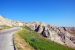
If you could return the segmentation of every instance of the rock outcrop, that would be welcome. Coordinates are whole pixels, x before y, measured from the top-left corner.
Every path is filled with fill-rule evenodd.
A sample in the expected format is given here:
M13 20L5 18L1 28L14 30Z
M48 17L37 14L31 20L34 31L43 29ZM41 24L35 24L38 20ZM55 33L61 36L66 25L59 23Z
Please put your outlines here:
M50 40L61 44L72 48L75 48L75 37L72 33L71 35L71 32L68 32L74 29L69 29L65 27L59 27L48 25L49 24L37 23L36 22L34 23L29 24L29 26L27 27L29 27L33 30L39 33L43 36Z
M26 26L37 32L44 37L50 40L61 44L67 46L74 48L75 48L75 27L58 27L47 24L39 22L27 23L26 23L15 21L10 20L1 16L0 17L0 25L13 26Z
M10 27L15 26L23 26L24 23L17 21L11 20L6 18L2 16L0 16L0 25L12 26Z

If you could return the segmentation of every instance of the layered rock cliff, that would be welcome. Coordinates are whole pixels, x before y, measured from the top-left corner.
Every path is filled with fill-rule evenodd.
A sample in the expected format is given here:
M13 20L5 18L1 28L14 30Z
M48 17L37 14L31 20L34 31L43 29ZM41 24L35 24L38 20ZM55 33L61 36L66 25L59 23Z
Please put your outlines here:
M23 26L23 23L18 21L11 20L2 16L0 16L0 25L12 26L10 27L15 26Z
M47 24L41 23L37 23L36 22L26 25L27 26L31 28L33 30L39 33L44 37L50 40L61 44L69 47L75 48L75 37L74 33L75 35L75 30L73 26L73 28L65 27L60 27L52 26Z

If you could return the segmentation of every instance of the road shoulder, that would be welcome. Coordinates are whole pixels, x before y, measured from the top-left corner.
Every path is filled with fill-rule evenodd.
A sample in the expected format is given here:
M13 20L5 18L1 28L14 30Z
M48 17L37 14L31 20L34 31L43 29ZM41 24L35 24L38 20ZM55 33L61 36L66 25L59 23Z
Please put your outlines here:
M17 50L34 50L28 43L23 40L25 39L23 39L17 34L15 34L15 43Z

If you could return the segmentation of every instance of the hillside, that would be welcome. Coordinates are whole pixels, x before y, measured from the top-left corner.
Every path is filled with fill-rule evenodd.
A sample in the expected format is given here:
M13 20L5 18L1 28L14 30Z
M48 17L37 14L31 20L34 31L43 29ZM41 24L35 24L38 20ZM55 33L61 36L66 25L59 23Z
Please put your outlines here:
M24 34L26 34L26 37L28 33L29 34L28 32L33 32L34 34L31 34L27 36L31 38L32 36L31 35L35 36L36 35L37 38L37 36L40 37L36 34L39 34L41 38L42 36L43 38L40 40L45 41L43 40L42 39L46 39L50 41L51 41L51 43L55 42L56 44L54 45L58 44L57 45L61 44L59 45L63 46L61 45L66 46L71 48L75 48L75 27L63 27L55 26L48 24L40 22L36 22L28 23L17 21L11 20L2 16L0 16L0 27L3 26L7 26L16 27L20 27L20 28L24 27L25 30L21 33L22 32L19 32L25 36ZM36 42L39 42L37 40L39 39L36 38ZM24 39L24 38L25 37L21 38ZM49 46L51 45L49 44L48 44ZM28 30L30 31L25 31ZM19 37L21 37L20 35ZM34 39L33 41L35 41ZM28 41L28 43L29 43L29 42ZM44 43L45 43L45 42L44 41ZM31 44L30 43L30 45L31 45ZM29 46L29 45L28 44L28 46ZM36 47L37 47L37 46L36 45ZM46 47L46 46L45 45L45 47ZM32 48L32 47L31 46L31 48ZM60 46L60 48L61 48L61 47Z
M20 36L21 39L23 39L24 41L22 41L22 43L20 42L20 43L18 43L16 42L16 44L18 47L17 46L18 50L27 50L26 48L27 48L27 46L26 43L24 43L24 41L28 43L28 45L32 46L34 49L30 49L30 50L75 50L66 46L64 46L50 40L49 40L43 37L43 36L40 36L40 34L38 34L37 32L31 30L31 29L28 28L28 27L23 28L21 31L18 32L17 35ZM25 44L26 45L26 47L24 46L23 45ZM20 46L22 45L23 47ZM23 49L24 47L25 49ZM23 44L22 44L23 43Z
M15 26L23 26L23 23L18 21L11 20L2 16L0 16L0 25L12 26L10 27Z
M35 23L30 23L25 26L29 27L32 31L33 30L37 32L43 36L44 37L50 40L60 44L65 45L72 48L75 48L75 42L74 29L73 31L74 26L73 28L71 27L60 27L54 26L47 24L43 23L39 23L33 22ZM71 28L71 29L70 30L70 28Z

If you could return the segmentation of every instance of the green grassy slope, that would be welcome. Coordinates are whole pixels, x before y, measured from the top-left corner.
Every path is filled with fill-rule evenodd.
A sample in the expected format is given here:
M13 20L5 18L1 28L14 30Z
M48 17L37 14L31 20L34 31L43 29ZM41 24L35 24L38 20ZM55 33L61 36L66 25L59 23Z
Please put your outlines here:
M36 49L34 50L75 50L70 48L69 48L56 43L46 39L45 38L41 36L37 33L31 30L24 28L22 29L24 30L22 30L18 33L20 37L21 37L28 43L33 47Z

